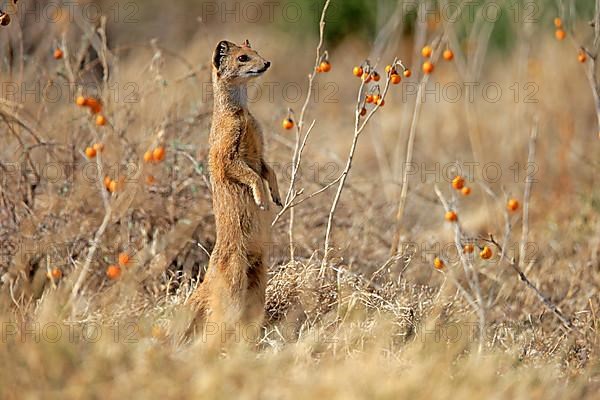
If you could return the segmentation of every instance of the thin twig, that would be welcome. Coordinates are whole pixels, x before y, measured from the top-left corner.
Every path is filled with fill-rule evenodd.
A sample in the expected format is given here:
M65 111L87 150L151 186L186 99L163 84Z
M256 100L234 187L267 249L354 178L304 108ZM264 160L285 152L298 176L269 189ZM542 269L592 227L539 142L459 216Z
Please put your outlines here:
M316 75L316 69L319 64L321 57L321 50L324 40L325 17L330 4L331 0L327 0L324 5L322 11L319 26L319 41L316 50L316 56L313 68L308 78L309 79L307 93L300 115L298 122L297 120L295 149L294 150L292 168L289 188L285 198L285 205L288 205L295 192L295 186L300 163L301 163L302 153L315 122L313 122L302 138L302 131L304 124L304 119L311 97L314 84L314 80ZM290 248L290 259L294 261L294 242L293 238L294 212L293 208L287 207L290 212L290 218L288 227L288 231Z
M519 260L518 265L521 270L523 267L524 258L529 232L529 209L532 187L534 178L528 175L526 179L523 201L522 233L519 250ZM538 121L536 116L532 129L529 144L528 159L527 164L528 166L533 164L535 160L535 154L536 142L538 131Z
M470 260L466 255L463 249L462 243L464 238L463 231L459 221L452 222L454 233L454 240L455 246L460 257L461 264L470 289L474 294L475 301L465 296L468 302L473 306L477 313L479 321L479 345L478 350L480 354L483 350L485 323L485 308L479 282L478 274ZM451 207L437 186L435 184L434 190L446 212L451 211ZM459 285L459 288L463 294L467 294L467 291Z
M597 76L596 69L600 46L600 0L595 1L594 27L594 38L591 49L586 47L577 41L573 31L569 36L574 47L578 50L584 52L587 57L585 72L589 85L591 89L595 107L598 125L599 136L600 138L600 83Z
M554 314L569 331L575 330L571 320L565 316L552 301L546 296L528 279L526 275L518 266L515 260L507 257L501 246L491 234L489 239L482 239L491 243L504 255L504 259L508 262L509 266L517 273L521 281L525 283L527 287L533 291L536 296L547 308L550 311Z
M355 129L351 147L349 151L344 170L341 174L337 190L329 212L328 220L325 239L324 254L319 275L321 278L324 274L328 259L331 246L330 242L334 216L349 173L351 168L359 137L370 120L373 116L380 108L380 103L377 103L373 109L368 113L361 125L361 114L363 90L365 86L365 81L361 79L361 84L359 89L355 112ZM388 74L386 78L385 86L381 94L381 98L385 101L390 85L390 75ZM398 60L394 59L393 65L397 64Z
M397 253L399 244L402 227L402 223L408 190L408 167L412 162L417 127L423 103L423 91L429 80L430 75L424 73L417 90L417 93L406 146L406 156L404 165L402 169L402 180L401 191L398 202L395 223L395 230L390 251L391 256ZM433 42L433 46L435 50L432 56L432 62L436 62L443 50L442 45L444 41L444 36L440 35ZM421 10L424 11L425 4L423 4Z

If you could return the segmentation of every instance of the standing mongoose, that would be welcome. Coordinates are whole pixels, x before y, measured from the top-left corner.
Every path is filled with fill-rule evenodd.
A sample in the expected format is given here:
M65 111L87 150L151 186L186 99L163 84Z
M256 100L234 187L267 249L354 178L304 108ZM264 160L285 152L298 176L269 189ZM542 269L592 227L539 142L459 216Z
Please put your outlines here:
M267 196L264 181L268 183L273 203L282 206L275 172L263 159L263 138L261 128L247 108L247 84L249 80L260 76L270 67L270 63L253 50L247 40L240 46L228 41L219 41L212 58L212 78L214 98L212 125L209 138L209 165L213 195L213 205L216 227L216 240L204 281L188 300L197 312L194 326L201 323L205 332L209 331L206 324L211 324L210 333L222 341L234 330L241 330L241 336L251 332L258 333L264 312L267 269L265 262L265 251L270 235L270 225Z

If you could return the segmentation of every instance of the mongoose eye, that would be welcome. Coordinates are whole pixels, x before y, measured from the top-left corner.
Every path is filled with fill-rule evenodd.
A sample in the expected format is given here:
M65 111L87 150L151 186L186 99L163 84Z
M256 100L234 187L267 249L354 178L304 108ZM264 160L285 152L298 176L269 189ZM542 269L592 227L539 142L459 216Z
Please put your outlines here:
M246 55L241 55L238 57L238 61L242 62L246 62L250 60L250 57Z

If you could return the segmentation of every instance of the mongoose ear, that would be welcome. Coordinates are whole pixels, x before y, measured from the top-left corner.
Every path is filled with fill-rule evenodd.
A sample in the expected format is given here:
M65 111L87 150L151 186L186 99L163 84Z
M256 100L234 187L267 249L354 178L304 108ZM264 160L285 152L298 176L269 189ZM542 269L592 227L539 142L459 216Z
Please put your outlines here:
M214 52L213 57L213 64L216 69L219 70L221 66L222 62L224 58L229 52L231 44L230 42L226 41L223 41L219 42Z
M242 46L247 48L251 48L251 47L250 43L248 39L246 39L243 44Z

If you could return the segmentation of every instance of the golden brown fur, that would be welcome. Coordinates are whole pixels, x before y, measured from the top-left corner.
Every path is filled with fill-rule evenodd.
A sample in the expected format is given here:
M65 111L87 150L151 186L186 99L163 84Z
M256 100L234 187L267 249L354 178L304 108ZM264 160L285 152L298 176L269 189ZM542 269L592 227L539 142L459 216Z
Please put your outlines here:
M216 241L204 281L190 299L189 303L197 310L196 324L212 323L211 333L221 339L222 330L244 329L244 325L252 324L255 332L262 321L265 300L266 270L264 249L269 239L268 197L264 182L268 183L272 199L276 204L281 205L276 175L263 158L263 139L260 127L248 110L246 102L246 85L249 80L264 73L271 64L251 49L248 42L241 46L223 40L218 44L213 56L213 73L214 107L210 141L209 162L213 192L213 206L216 223Z

